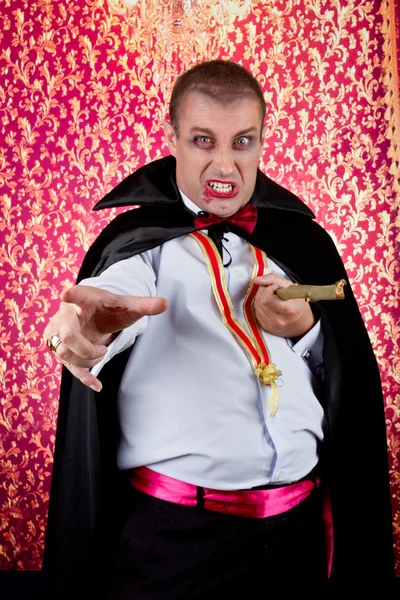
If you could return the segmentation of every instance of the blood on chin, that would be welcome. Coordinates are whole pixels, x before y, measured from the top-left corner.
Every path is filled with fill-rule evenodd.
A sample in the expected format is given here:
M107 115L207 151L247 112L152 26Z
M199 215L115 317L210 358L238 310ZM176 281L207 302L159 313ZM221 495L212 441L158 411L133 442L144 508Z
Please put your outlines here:
M238 197L238 189L236 194L228 196L224 198L220 196L216 196L208 185L203 186L203 204L207 207L207 211L222 217L226 217L230 216L236 212L241 208L241 203Z

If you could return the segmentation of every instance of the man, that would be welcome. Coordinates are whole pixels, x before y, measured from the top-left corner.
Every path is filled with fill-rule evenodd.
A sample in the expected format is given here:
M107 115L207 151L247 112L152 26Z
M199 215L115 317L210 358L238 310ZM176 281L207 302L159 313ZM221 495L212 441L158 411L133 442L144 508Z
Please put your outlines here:
M164 133L172 156L147 165L123 181L95 208L139 204L142 208L120 215L103 232L88 253L79 276L80 284L62 293L60 308L45 330L50 346L64 365L44 568L50 598L89 597L159 599L213 598L218 596L253 597L258 590L283 592L311 585L316 592L324 591L327 582L358 585L388 582L393 575L390 507L384 413L378 372L366 331L349 286L344 301L320 303L316 308L301 300L280 300L275 291L294 282L323 285L347 276L330 237L312 220L313 214L302 202L256 169L263 150L265 103L257 81L241 66L220 60L199 64L176 80ZM330 517L333 521L334 551L329 543Z

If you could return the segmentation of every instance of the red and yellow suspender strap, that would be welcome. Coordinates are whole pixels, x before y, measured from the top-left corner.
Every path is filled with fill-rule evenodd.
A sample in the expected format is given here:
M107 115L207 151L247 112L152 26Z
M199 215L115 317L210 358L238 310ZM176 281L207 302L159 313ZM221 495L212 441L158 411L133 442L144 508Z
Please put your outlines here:
M265 274L266 268L266 256L263 251L249 244L254 260L254 267L252 277L243 304L243 311L250 334L247 332L243 325L236 317L226 284L224 268L218 249L209 237L199 231L190 234L199 245L204 255L209 273L215 299L220 312L223 323L232 333L248 355L252 363L255 374L262 383L271 386L271 396L268 406L271 416L275 416L278 408L278 391L275 380L282 374L271 361L271 357L256 319L253 306L253 301L258 288L253 282L254 278Z

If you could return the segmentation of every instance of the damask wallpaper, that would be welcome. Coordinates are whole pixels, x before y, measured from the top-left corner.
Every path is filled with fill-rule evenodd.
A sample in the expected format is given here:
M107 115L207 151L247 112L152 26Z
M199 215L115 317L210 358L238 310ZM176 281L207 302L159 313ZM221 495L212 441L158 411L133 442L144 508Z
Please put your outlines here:
M0 416L0 569L40 569L46 523L58 401L60 367L46 348L42 330L56 308L61 290L73 284L84 253L115 212L90 213L92 206L114 185L138 167L167 153L161 128L173 79L178 73L200 60L219 57L242 62L261 82L267 104L267 138L261 169L305 200L334 239L346 265L379 362L385 395L397 565L400 576L400 368L399 271L396 222L399 186L399 117L394 2L370 0L185 0L35 0L2 0L0 38L0 141L1 233L0 262L0 376L2 388Z

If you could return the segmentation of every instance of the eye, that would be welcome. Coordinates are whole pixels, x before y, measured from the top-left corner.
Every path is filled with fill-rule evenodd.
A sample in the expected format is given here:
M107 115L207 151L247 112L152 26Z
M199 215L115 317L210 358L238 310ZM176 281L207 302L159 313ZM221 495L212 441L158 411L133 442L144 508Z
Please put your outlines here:
M207 144L211 143L211 139L207 136L196 136L195 141L196 143L201 144Z
M240 146L245 146L250 144L251 138L250 138L246 136L242 136L238 138L237 137L236 144Z

